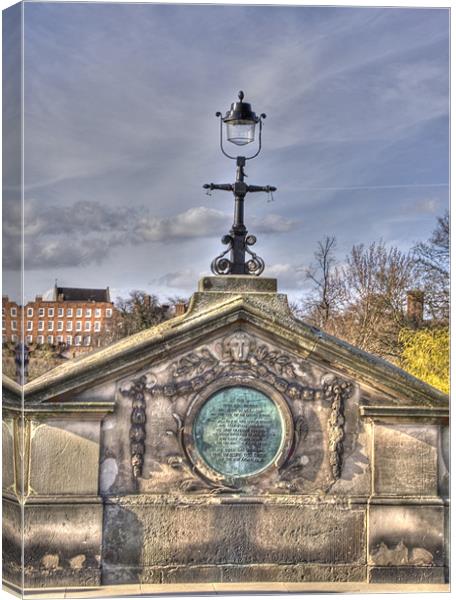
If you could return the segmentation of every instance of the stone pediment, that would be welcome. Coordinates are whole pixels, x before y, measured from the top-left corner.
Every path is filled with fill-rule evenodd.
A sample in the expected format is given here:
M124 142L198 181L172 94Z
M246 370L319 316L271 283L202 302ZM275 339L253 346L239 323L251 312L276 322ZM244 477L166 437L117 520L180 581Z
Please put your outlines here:
M87 400L75 401L79 393L110 381L123 379L158 362L182 355L223 331L242 328L273 340L284 352L336 372L366 387L366 394L361 396L360 403L361 414L380 414L388 407L425 409L423 415L435 416L446 414L448 407L448 396L392 365L321 331L295 318L289 308L286 296L276 292L276 280L261 278L228 276L203 278L200 282L199 289L192 297L188 311L183 315L129 337L101 350L58 367L24 386L25 406L30 408L49 403L66 405L67 409L89 407ZM4 378L5 407L16 405L20 399L20 388L11 380ZM91 410L108 409L115 401L104 398L91 400Z
M35 552L28 570L30 581L56 581L61 572L47 564L63 565L70 582L120 583L129 580L164 582L198 580L261 580L265 573L279 580L403 581L444 581L445 498L448 494L447 425L448 397L399 369L295 319L284 295L276 293L275 280L245 277L203 278L187 313L78 360L72 361L21 387L8 379L4 383L4 441L12 459L6 469L7 520L17 523L20 497L24 498ZM71 525L56 537L56 527L63 519ZM10 572L17 568L11 557Z

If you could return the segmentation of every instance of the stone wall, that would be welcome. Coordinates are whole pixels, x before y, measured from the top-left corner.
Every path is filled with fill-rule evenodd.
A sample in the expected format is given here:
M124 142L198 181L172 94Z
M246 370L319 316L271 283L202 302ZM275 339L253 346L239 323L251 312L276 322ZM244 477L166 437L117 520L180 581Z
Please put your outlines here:
M22 409L21 390L11 382L6 385L3 416L4 578L18 588L22 585L21 528L24 533L24 587L88 586L141 582L151 583L289 581L443 582L448 574L448 399L393 367L293 320L284 298L267 287L256 294L251 280L245 297L234 296L235 282L228 280L229 293L216 277L208 279L185 315L60 369L26 386L25 413ZM272 400L282 416L283 438L279 452L267 467L248 477L221 474L206 464L195 442L193 422L209 396L232 385L256 389Z

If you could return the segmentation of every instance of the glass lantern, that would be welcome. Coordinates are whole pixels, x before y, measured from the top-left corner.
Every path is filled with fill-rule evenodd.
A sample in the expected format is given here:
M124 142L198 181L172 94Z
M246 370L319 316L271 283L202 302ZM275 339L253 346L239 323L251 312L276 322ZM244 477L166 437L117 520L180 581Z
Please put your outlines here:
M259 119L252 110L250 104L243 102L244 94L241 90L238 95L239 101L231 104L231 108L223 119L226 126L226 136L227 140L236 145L241 146L245 145L254 141L255 137L255 127Z

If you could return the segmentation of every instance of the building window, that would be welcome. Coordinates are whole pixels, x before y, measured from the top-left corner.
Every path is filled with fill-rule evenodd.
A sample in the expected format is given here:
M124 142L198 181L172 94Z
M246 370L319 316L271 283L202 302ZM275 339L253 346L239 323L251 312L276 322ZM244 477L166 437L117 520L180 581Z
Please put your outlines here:
M77 321L76 324L76 331L82 331L82 321Z
M2 337L2 342L5 343L7 342L7 337L8 336L4 335Z
M64 327L64 325L63 321L58 321L57 324L57 331L63 331Z
M12 317L16 317L17 315L17 308L15 307L11 307L10 312L10 313Z
M49 344L53 344L53 337L52 335L48 335L47 338L47 343Z
M72 317L73 315L73 308L68 308L67 311L67 316Z
M2 316L5 316L6 314L5 308L3 306L2 308Z
M33 331L33 321L29 320L27 322L27 331Z
M6 328L6 324L4 318L2 321L2 329L5 330Z
M33 317L33 311L34 313L33 307L28 307L27 310L27 317Z
M85 331L91 331L91 323L90 321L86 321L85 324Z
M49 317L53 317L54 315L54 308L48 308L48 315Z
M37 336L37 344L43 344L44 340L44 337L42 335L38 335L40 336Z
M11 323L11 329L14 331L18 330L17 329L17 322L16 320L12 320Z
M82 340L81 336L75 336L75 344L76 346L80 346L81 344L81 340Z
M33 341L33 336L31 335L27 335L26 339L28 344L31 344Z
M48 321L48 331L53 331L54 329L54 322L52 321Z
M96 332L100 332L101 328L101 325L100 321L96 321L94 324L94 331Z
M101 308L95 308L95 312L94 310L95 316L96 318L100 318L101 316Z
M63 317L64 315L64 308L58 308L58 315L59 317Z
M17 335L13 334L11 337L11 341L13 342L17 342Z
M44 321L40 321L42 320L38 321L38 329L39 331L43 331L44 329Z
M62 343L63 341L63 337L62 335L58 335L57 337L56 335L56 343Z
M89 346L91 342L91 336L86 336L84 339L84 344L85 346Z
M112 317L112 308L107 308L106 311L106 317L108 318Z
M39 308L39 309L38 313L39 317L44 317L45 315L45 309L43 308Z
M77 308L76 311L76 317L82 317L83 313L83 309L81 308Z
M66 338L66 344L68 345L72 345L72 337L71 335L67 335Z
M85 312L85 316L87 317L91 317L92 315L92 309L90 308L86 308Z
M73 326L73 322L71 321L67 321L66 326L66 331L72 331Z

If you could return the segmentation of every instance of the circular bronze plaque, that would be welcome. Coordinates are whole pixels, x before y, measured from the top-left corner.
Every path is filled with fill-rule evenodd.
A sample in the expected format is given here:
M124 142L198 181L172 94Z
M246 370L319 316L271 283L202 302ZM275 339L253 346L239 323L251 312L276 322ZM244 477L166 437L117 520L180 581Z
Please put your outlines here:
M196 417L193 426L193 434L198 452L206 463L214 470L223 475L234 477L245 477L262 471L274 461L282 445L284 434L284 426L281 414L276 404L264 393L249 387L237 386L222 389L213 394L202 407Z

